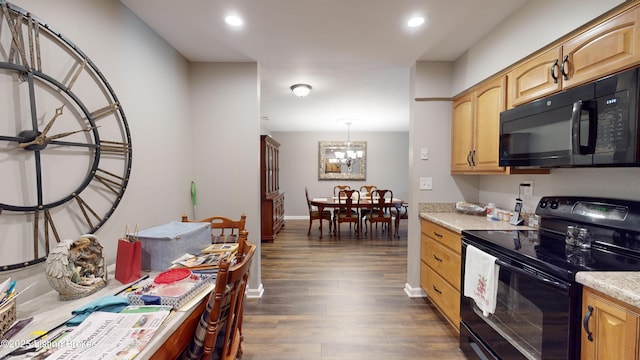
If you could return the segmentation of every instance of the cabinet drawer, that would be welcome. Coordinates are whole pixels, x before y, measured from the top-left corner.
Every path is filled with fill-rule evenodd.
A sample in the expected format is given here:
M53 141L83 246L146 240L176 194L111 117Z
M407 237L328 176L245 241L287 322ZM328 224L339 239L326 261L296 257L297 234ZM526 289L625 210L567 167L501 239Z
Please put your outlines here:
M434 223L422 219L421 225L421 229L422 233L434 240L442 244L452 250L457 254L461 254L461 235L443 227Z
M426 239L426 255L423 260L445 280L456 289L460 289L461 270L460 263L461 265L460 255L443 246L431 239Z
M449 284L434 271L428 268L426 272L426 291L429 298L439 309L442 313L455 327L459 332L460 314L460 296L458 291Z

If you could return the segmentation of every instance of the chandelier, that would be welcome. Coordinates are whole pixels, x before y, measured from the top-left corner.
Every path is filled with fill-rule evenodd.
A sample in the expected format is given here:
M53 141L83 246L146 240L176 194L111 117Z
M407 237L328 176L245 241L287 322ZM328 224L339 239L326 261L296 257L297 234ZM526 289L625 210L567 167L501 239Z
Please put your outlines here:
M350 132L350 128L351 122L346 122L348 129L348 135L346 145L346 149L342 150L342 149L334 151L334 155L337 162L341 164L346 166L348 172L352 172L353 166L357 159L363 158L364 150L355 150L351 149Z

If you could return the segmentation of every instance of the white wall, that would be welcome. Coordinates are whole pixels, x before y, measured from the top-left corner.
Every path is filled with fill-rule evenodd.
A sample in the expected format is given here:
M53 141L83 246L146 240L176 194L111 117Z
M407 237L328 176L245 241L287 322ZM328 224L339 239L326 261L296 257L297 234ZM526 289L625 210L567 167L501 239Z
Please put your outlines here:
M425 101L411 101L409 172L409 204L429 202L477 201L477 177L455 177L450 175L451 123L451 101L442 99L449 99L451 88L452 64L447 62L418 62L411 70L411 99L421 98ZM420 296L419 286L420 276L420 239L421 233L418 206L409 207L408 227L407 276L407 292L411 295ZM432 177L433 190L419 190L419 177ZM428 148L429 157L426 161L420 158L421 148Z
M408 169L408 145L409 133L403 132L351 132L351 140L356 141L367 141L367 158L366 181L352 181L318 180L318 141L346 141L346 133L304 132L274 132L270 135L281 144L280 151L280 191L285 193L285 217L290 218L308 218L308 210L304 193L304 186L308 188L311 197L323 197L332 195L334 186L340 184L346 184L356 189L365 184L375 185L379 188L392 189L395 198L407 199L408 193L408 183L407 179Z
M191 141L194 150L184 162L192 161L194 166L193 177L197 187L197 217L202 218L219 215L238 219L243 212L247 215L246 227L249 232L249 240L257 246L249 282L249 292L259 292L261 275L260 258L261 249L260 232L259 159L260 155L259 138L260 132L258 67L256 63L192 63L189 80L190 84L191 107L190 116L193 122ZM188 216L193 217L191 210ZM184 194L188 194L187 187Z
M182 212L189 208L188 186L191 178L192 164L187 160L192 152L190 110L188 92L188 62L154 33L118 1L106 0L83 1L79 0L56 1L42 0L13 0L15 4L31 12L64 34L89 56L103 73L117 94L128 120L131 132L133 155L131 179L123 199L110 220L96 233L104 247L108 264L115 261L117 239L124 234L125 225L147 227L179 219ZM18 290L38 279L38 284L18 300L25 301L34 296L52 290L43 276L44 263L30 269L1 274L2 278L9 276L19 279ZM3 242L0 247L10 246Z

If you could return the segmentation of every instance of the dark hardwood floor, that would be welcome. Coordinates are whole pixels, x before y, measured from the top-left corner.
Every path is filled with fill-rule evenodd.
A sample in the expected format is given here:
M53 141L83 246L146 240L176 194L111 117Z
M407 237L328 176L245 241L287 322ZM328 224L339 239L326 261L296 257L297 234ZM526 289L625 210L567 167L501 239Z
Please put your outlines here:
M319 240L316 221L308 238L307 233L308 220L288 220L273 243L262 243L262 282L266 291L261 299L247 299L243 324L244 350L243 360L277 360L394 359L466 359L458 348L457 334L426 299L408 297L403 289L406 282L406 221L401 222L400 239L389 241L386 235L375 231L373 240L355 238L347 224L343 224L341 240L326 236Z

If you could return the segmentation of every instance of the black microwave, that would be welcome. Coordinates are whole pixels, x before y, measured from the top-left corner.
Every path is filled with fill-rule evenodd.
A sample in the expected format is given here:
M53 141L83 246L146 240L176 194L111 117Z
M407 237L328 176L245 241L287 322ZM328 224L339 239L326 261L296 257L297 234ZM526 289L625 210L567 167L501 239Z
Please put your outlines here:
M619 73L501 112L500 117L500 126L499 165L518 167L543 167L548 168L561 167L640 166L638 117L639 75L638 67Z

